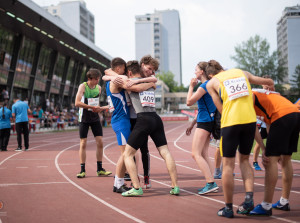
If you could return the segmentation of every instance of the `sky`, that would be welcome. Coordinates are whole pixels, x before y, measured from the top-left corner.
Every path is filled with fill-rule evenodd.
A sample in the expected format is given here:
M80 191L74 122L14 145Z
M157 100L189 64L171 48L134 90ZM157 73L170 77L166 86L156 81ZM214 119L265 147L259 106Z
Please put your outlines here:
M191 79L195 76L194 72L196 64L201 61L207 61L211 59L217 60L225 68L234 68L237 64L230 57L235 55L234 48L251 37L258 35L266 39L270 45L270 53L277 49L277 32L276 34L277 23L281 17L285 7L293 6L300 4L300 0L150 0L111 0L107 1L99 0L85 0L87 9L95 16L95 45L113 57L122 57L125 61L135 59L135 16L154 12L154 10L159 10L174 9L179 11L181 26L182 73L183 86L188 86ZM54 5L58 4L60 0L32 0L40 6Z

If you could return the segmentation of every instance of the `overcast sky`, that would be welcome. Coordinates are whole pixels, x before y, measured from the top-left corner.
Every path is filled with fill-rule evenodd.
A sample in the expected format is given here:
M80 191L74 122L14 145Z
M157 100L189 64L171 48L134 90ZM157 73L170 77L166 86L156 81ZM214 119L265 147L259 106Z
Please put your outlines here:
M229 58L235 54L234 47L257 34L264 38L269 42L272 53L277 47L277 38L276 31L277 23L280 18L285 7L292 6L300 4L300 0L150 0L111 0L107 1L99 0L85 0L87 9L93 13L95 18L95 44L103 50L113 57L122 57L125 61L135 59L135 16L151 13L155 10L175 9L179 11L181 23L182 73L182 78L184 86L189 85L190 79L195 76L194 71L196 64L201 61L206 61L214 59L220 62L223 67L230 68L235 67L236 63ZM57 4L60 0L32 0L42 6Z

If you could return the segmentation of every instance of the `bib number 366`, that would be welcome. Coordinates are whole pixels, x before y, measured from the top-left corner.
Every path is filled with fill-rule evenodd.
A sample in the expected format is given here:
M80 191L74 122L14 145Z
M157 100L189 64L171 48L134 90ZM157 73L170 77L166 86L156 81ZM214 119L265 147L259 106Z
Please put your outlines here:
M240 77L242 78L236 78L227 80L223 82L224 84L224 86L228 95L229 100L233 100L242 97L247 96L249 95L249 91L245 77Z

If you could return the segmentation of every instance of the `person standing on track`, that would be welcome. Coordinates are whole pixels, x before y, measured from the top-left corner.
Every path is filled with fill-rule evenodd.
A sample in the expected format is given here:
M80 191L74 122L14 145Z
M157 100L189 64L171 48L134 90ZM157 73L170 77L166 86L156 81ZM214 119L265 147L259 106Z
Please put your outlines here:
M238 208L237 213L240 214L248 214L254 207L253 197L254 179L253 170L249 162L249 155L251 151L253 143L256 127L256 115L254 109L250 83L262 85L263 84L273 86L274 82L270 79L261 78L239 69L232 69L224 71L221 65L216 60L210 60L208 64L206 71L208 75L216 75L207 83L207 89L212 98L218 110L221 114L221 135L220 148L223 164L223 168L222 181L226 207L219 210L217 214L228 218L234 217L232 205L233 201L234 179L233 172L235 164L235 158L237 147L239 151L239 163L244 183L246 193L245 200Z
M145 91L139 93L135 92L130 92L129 95L133 106L137 114L137 118L136 123L125 148L124 157L124 162L132 180L133 188L126 192L122 193L122 196L126 197L133 196L138 196L143 195L143 191L141 187L138 179L136 165L134 161L134 156L138 150L147 139L149 135L154 142L160 154L165 161L172 181L172 186L170 194L175 195L179 195L180 191L177 181L177 174L175 162L168 148L163 125L161 118L157 115L155 107L155 99L154 88L151 88ZM127 64L128 74L130 77L141 78L141 68L138 61L128 61ZM154 68L157 70L158 66Z
M262 170L258 163L258 158L260 151L260 147L259 143L256 142L254 147L253 150L253 166L256 172L257 171L262 171ZM266 123L261 120L257 118L257 124L260 134L263 140L267 138L267 134Z
M198 189L198 194L201 195L217 191L219 187L214 181L213 172L214 167L213 166L208 155L208 151L210 140L210 136L213 129L213 121L216 108L211 97L207 91L206 86L210 79L206 73L205 69L207 65L207 62L199 62L195 69L196 78L193 78L190 83L189 90L187 96L186 102L187 106L191 106L197 102L198 104L197 127L194 134L192 146L192 157L196 162L201 171L205 175L206 183L205 187ZM202 84L200 85L195 93L193 93L193 89L197 84L199 79ZM189 134L194 125L193 124L185 131Z
M13 99L14 103L12 107L12 116L15 121L16 125L15 123L17 135L18 148L14 150L17 151L22 151L22 132L24 135L24 142L25 150L26 152L29 148L29 140L28 117L28 113L31 113L31 111L27 103L26 103L22 101L18 98Z
M3 106L0 110L0 147L1 151L7 151L7 146L9 142L10 136L11 124L10 122L12 118L12 114L11 110L6 107L6 101L5 103L4 101Z
M81 84L79 86L75 101L75 106L79 108L79 127L80 143L79 156L80 160L81 170L79 174L77 174L77 178L84 178L86 175L85 165L86 161L86 150L87 138L89 127L91 127L96 143L97 147L96 148L97 170L97 176L107 176L113 173L105 170L102 166L103 152L103 139L102 141L103 132L98 113L108 108L107 106L103 107L99 107L99 99L101 92L101 87L98 85L101 73L98 69L91 68L86 74L88 81Z
M256 114L264 120L269 127L269 130L267 138L266 147L265 147L258 131L256 131L256 139L263 151L262 155L263 163L265 170L265 185L264 198L263 202L255 207L250 213L250 215L259 215L272 216L272 208L288 211L290 210L289 199L293 177L293 169L291 159L292 152L297 152L297 148L300 128L300 112L295 105L278 93L274 92L271 92L264 87L264 89L253 89L254 99L254 106ZM276 184L278 179L278 162L280 163L282 170L282 194L280 200L272 205L272 201Z

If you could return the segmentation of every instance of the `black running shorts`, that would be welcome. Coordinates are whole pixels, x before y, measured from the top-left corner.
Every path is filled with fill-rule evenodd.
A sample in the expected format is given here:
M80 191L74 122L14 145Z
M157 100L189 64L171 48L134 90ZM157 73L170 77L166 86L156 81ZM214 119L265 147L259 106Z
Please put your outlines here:
M154 112L141 112L143 113L138 113L137 116L136 123L131 133L127 142L130 146L137 150L137 149L141 148L148 138L148 136L150 136L157 147L159 147L167 144L166 136L165 135L163 123L160 117Z
M205 130L209 132L210 133L212 132L214 123L213 121L211 122L197 122L197 128L200 128Z
M88 133L89 129L89 127L91 127L94 137L99 136L103 136L103 132L102 127L100 121L96 121L98 122L86 123L80 122L79 125L79 134L81 139L86 138L87 138Z
M239 152L244 155L249 155L251 151L255 135L256 127L256 123L254 122L255 123L244 124L231 126L222 128L221 131L220 151L222 156L225 157L235 157L237 148L238 148Z
M297 152L298 141L299 137L300 125L300 113L291 113L289 114L284 116L273 122L270 127L269 133L267 138L266 149L266 156L292 155L293 152Z

